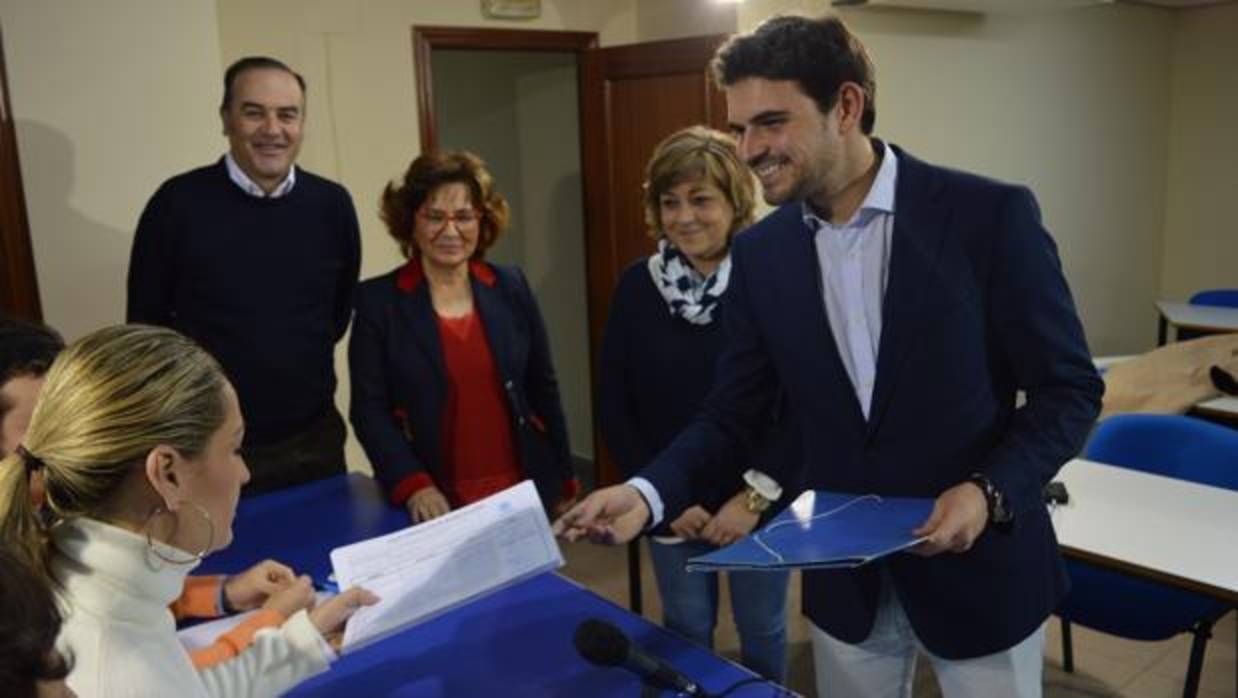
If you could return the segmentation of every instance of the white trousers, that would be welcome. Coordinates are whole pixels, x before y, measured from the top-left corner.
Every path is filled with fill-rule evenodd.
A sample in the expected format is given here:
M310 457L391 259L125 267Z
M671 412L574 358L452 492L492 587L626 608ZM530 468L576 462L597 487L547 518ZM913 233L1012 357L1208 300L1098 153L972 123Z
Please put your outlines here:
M1014 646L1002 652L965 660L950 660L938 657L925 650L917 638L887 576L885 577L873 631L868 638L856 646L836 639L810 623L818 698L910 698L918 653L922 651L929 657L945 698L1042 698L1044 625Z

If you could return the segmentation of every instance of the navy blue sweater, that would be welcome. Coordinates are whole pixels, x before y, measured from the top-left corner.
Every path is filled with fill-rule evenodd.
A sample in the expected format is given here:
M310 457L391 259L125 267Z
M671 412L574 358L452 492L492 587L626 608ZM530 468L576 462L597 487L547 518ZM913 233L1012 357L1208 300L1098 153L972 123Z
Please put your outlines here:
M602 349L598 406L602 436L622 475L629 478L654 459L696 416L713 383L716 361L725 346L726 334L716 311L713 323L697 326L669 313L668 306L651 277L644 258L625 269L611 301ZM733 471L716 472L714 477L696 483L697 503L712 513L744 486L737 475L752 466L778 479L795 445L787 425L779 424L752 456L737 453ZM678 512L666 512L666 523L674 519ZM668 532L665 524L656 531L659 535ZM720 302L720 309L725 306L725 293Z
M237 391L247 424L246 445L273 443L306 427L332 405L335 386L333 347L346 331L361 261L359 227L351 198L341 186L299 168L295 187L285 196L271 199L249 196L229 179L222 157L217 163L181 174L166 181L149 201L138 224L129 267L127 320L170 327L196 340L221 363Z

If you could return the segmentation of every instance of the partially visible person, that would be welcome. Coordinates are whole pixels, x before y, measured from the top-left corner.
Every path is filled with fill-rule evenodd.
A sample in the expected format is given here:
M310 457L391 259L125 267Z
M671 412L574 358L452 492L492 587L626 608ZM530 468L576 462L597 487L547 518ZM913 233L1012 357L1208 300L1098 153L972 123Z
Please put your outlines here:
M175 176L164 183L150 199L138 223L129 266L127 321L168 326L196 340L222 364L236 389L247 421L245 452L254 476L245 489L246 496L344 473L346 427L335 405L334 346L347 332L360 265L360 231L352 200L343 187L294 165L302 143L306 107L305 80L282 62L266 57L246 57L232 64L226 71L220 115L230 150L216 163Z
M573 473L566 425L544 323L532 290L520 269L484 262L485 251L507 230L509 208L480 159L466 152L424 154L412 161L400 185L388 184L382 198L382 217L408 262L390 273L361 283L349 351L352 392L350 419L377 476L393 502L407 508L414 522L429 520L530 478L548 509L572 501L579 487Z
M27 428L47 371L64 344L59 334L45 326L13 318L0 317L0 457L12 452L20 442Z
M144 326L120 326L97 331L70 345L53 363L21 444L0 463L0 538L17 547L55 585L65 619L57 644L61 652L73 658L68 685L84 695L275 696L328 667L334 655L324 637L334 639L356 607L375 602L373 595L357 587L307 611L302 606L281 627L258 630L250 647L233 659L196 672L178 639L169 606L182 594L186 576L206 555L229 545L239 491L249 474L239 451L245 429L236 394L217 363L197 345L171 330ZM32 501L31 479L38 474L44 481L43 501ZM307 577L284 589L294 595L310 585ZM42 507L55 519L50 529L36 513Z
M24 558L0 544L0 684L9 698L73 698L77 695L66 685L65 678L70 672L71 662L56 649L55 642L63 621L48 582Z
M601 356L599 399L600 424L605 442L625 478L635 475L692 420L713 383L716 361L726 342L720 321L730 276L729 248L732 236L753 222L754 199L752 175L738 157L733 138L699 125L673 133L656 147L646 168L644 215L658 252L631 265L622 275L610 305ZM718 574L686 572L686 561L750 533L782 488L769 473L798 463L767 461L787 456L762 449L757 468L746 473L752 485L737 478L713 477L693 490L694 503L673 520L652 531L649 546L666 628L711 649L718 612ZM785 673L787 572L733 572L728 574L732 613L739 633L742 663L766 677L781 682Z
M312 605L313 593L306 584L300 584L291 569L275 561L267 560L238 575L188 576L182 595L170 605L176 618L212 618L239 611L260 610L219 637L212 645L191 652L194 667L201 669L233 657L251 644L255 633L265 627L279 626L298 610ZM49 367L64 347L62 336L46 325L0 317L0 459L9 455L23 439ZM31 501L39 510L43 501L43 472L30 474Z

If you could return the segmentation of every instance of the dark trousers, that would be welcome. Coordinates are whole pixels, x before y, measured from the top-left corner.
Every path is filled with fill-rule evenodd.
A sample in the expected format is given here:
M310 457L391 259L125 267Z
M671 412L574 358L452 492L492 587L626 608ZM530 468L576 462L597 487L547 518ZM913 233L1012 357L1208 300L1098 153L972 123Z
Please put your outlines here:
M333 404L328 411L301 431L275 443L245 446L244 456L252 477L242 490L242 496L249 496L277 490L336 475L344 474L346 470L344 448L347 432L344 420Z

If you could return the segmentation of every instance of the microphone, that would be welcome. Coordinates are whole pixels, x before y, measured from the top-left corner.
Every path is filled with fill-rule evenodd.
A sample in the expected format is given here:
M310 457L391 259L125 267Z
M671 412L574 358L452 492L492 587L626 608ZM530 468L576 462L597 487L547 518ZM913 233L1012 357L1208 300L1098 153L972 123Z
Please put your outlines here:
M683 695L709 698L709 694L694 682L660 659L646 653L613 624L597 618L590 618L580 623L575 631L574 644L579 654L590 663L608 667L622 667L640 676L642 680L659 687L676 691Z

